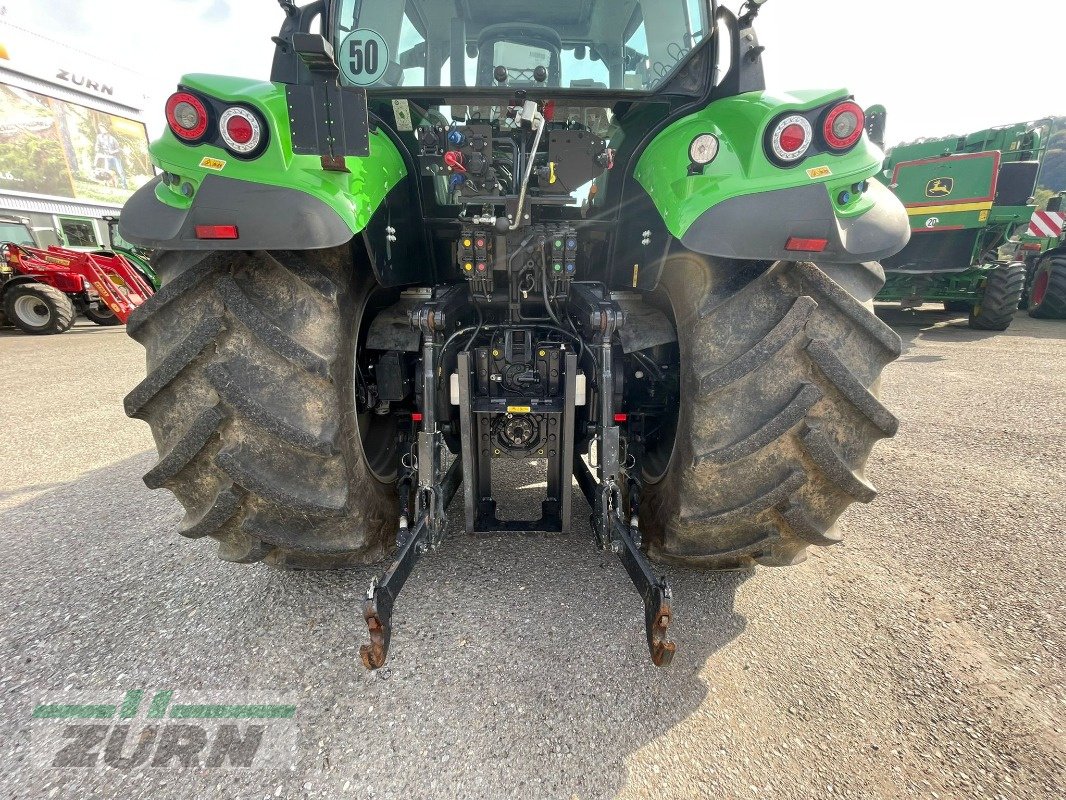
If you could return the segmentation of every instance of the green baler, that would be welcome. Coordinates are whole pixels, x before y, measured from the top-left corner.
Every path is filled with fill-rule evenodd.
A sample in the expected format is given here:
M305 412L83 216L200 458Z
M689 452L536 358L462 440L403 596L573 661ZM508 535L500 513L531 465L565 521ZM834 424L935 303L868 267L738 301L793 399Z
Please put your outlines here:
M883 262L888 281L876 300L899 303L905 310L930 302L942 302L948 311L968 311L970 327L985 330L1007 330L1017 310L1025 288L1025 263L999 260L998 253L1018 225L1029 221L1035 208L1033 197L1051 122L1047 120L988 129L965 136L923 140L895 147L887 157L881 177L906 207L913 235L908 247Z

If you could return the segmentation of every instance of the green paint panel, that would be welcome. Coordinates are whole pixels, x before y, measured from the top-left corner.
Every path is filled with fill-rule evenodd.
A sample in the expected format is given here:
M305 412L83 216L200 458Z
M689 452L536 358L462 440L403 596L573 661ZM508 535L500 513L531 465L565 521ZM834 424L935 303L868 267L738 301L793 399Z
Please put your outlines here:
M977 211L953 212L935 208L926 210L919 208L908 208L912 231L944 230L973 229L984 228L987 224L987 218L982 220L981 215L986 212Z
M929 219L939 218L941 226L982 227L988 222L1000 163L998 151L898 163L893 169L890 186L912 215L912 228L919 228Z
M732 198L815 183L824 185L838 216L845 218L861 216L873 207L873 201L864 196L855 197L845 206L836 202L840 192L877 174L884 154L864 136L859 145L845 155L823 154L812 156L792 167L781 167L770 161L764 150L765 132L772 121L787 111L806 112L848 97L847 91L809 91L778 95L760 91L720 100L670 126L656 137L640 159L635 172L636 178L650 195L672 235L681 239L695 221L711 207ZM689 147L694 138L707 132L716 135L720 143L720 153L701 175L689 175Z
M183 85L197 92L220 100L253 106L265 116L270 137L268 147L262 155L252 160L239 159L222 148L207 144L190 146L181 141L168 129L150 148L154 163L161 169L178 175L198 189L207 174L302 191L325 202L344 220L355 235L363 230L390 190L406 177L407 171L399 151L381 131L371 133L371 155L366 158L347 157L348 173L322 170L319 156L293 154L286 95L284 85L248 79L209 75L188 75L181 80ZM193 201L181 194L180 185L172 187L160 184L155 192L159 200L175 208L188 209Z

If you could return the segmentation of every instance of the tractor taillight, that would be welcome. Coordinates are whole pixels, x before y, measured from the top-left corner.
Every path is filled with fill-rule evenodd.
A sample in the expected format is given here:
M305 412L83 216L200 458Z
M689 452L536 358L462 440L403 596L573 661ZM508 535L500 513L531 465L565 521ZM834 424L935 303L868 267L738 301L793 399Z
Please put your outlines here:
M805 117L798 115L789 115L779 120L771 132L769 143L773 155L777 161L786 164L796 163L806 155L813 141L813 132L811 124Z
M861 107L853 101L845 101L835 106L827 113L823 123L823 137L827 145L832 149L838 151L843 151L855 146L861 138L865 125L865 114Z
M166 114L168 125L175 136L186 142L196 142L202 139L208 128L209 120L207 108L199 98L187 92L177 92L169 98L166 104Z
M233 106L222 113L219 122L220 134L226 147L234 154L240 156L250 156L258 150L263 140L263 134L264 126L258 115L246 108L239 106Z

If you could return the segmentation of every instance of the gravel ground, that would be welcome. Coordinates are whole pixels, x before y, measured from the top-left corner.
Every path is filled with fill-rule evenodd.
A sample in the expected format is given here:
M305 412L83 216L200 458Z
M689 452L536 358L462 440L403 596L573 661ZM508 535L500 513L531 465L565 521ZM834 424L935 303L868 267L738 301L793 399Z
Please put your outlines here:
M147 426L123 418L119 400L143 373L142 351L119 331L80 325L64 336L40 339L0 331L0 404L4 411L0 530L8 543L0 553L0 786L5 797L358 797L565 798L653 797L1062 798L1066 781L1064 479L1066 475L1066 324L1020 318L1006 335L977 334L949 314L883 312L907 343L903 358L886 372L884 396L903 421L897 439L878 445L869 473L882 495L846 515L847 544L817 552L796 568L716 576L672 569L679 654L668 671L649 666L642 636L641 607L619 564L596 553L582 524L570 538L470 540L459 534L461 508L452 506L452 533L443 550L421 562L401 600L389 666L371 675L357 663L363 633L358 604L372 571L301 575L217 562L210 544L185 542L172 532L182 512L168 493L146 491L139 477L155 460ZM137 689L194 693L204 689L295 698L294 745L255 769L54 768L41 731L56 721L30 719L33 706L49 693L84 690L104 703ZM514 500L536 490L520 464L513 470Z

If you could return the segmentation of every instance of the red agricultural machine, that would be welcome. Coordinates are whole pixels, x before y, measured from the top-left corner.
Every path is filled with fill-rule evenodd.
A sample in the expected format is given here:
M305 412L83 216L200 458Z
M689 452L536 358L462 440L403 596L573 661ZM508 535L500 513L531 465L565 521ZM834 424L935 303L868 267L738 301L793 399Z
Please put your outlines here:
M0 244L0 306L3 314L11 324L28 334L43 335L63 333L71 327L80 313L95 323L104 326L125 324L133 310L153 294L153 289L122 256L84 253L52 246L44 249L9 242Z

